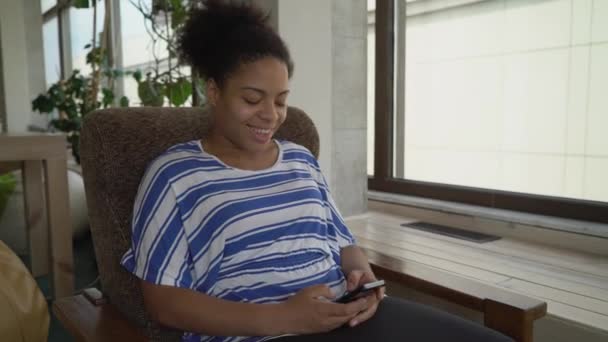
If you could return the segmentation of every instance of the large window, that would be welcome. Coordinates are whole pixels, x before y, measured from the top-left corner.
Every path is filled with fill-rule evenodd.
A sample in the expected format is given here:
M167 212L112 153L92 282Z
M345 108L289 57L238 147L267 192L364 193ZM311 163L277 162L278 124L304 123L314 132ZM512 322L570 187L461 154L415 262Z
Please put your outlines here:
M163 72L167 70L168 55L167 44L162 40L158 40L154 41L149 33L152 29L149 21L145 20L141 11L148 13L152 13L152 0L134 0L132 1L124 1L120 3L121 21L121 37L123 48L123 65L125 70L132 71L140 70L144 75L149 72L153 72L155 68L159 67L159 72ZM138 85L134 78L127 77L123 79L125 95L131 100L132 105L139 105L138 94ZM157 21L162 24L164 18L159 16Z
M53 17L44 23L42 28L43 36L44 54L45 76L47 87L56 82L62 77L61 62L61 57L59 31L59 21L57 17Z
M40 0L43 20L42 35L43 33L43 48L44 60L45 78L47 87L51 84L55 83L63 77L64 70L63 59L63 46L61 36L61 29L62 23L61 12L63 8L57 5L56 0Z
M150 20L143 18L152 14L153 0L111 0L110 16L110 36L112 40L113 58L114 67L130 73L119 79L114 90L117 99L124 95L128 97L132 106L140 105L137 83L131 73L140 70L145 79L147 73L154 75L163 75L169 70L169 66L175 66L178 61L176 55L170 58L166 42L158 37L158 33L165 35L170 24L166 22L170 16L164 16L162 11L155 17L156 27L152 29ZM75 9L69 1L40 0L43 19L43 24L45 67L47 86L70 74L77 69L84 75L89 75L91 71L90 66L85 62L94 38L93 31L93 7ZM97 46L102 38L106 8L106 1L96 1L96 30L95 39ZM180 76L188 77L191 71L189 67L179 67ZM156 38L151 34L156 28ZM171 27L170 34L176 34ZM192 103L190 97L188 103Z
M57 0L42 0L40 1L41 5L41 12L44 13L48 11L52 8L57 4Z
M161 10L154 10L155 1L149 0L133 0L120 3L122 54L123 66L126 71L140 71L145 79L148 74L154 82L169 83L183 77L189 78L192 70L189 66L180 65L175 50L175 46L168 44L175 44L176 28L172 22L172 13L166 13ZM124 91L126 96L130 98L133 105L141 105L138 94L139 86L133 77L125 77L124 82ZM190 95L184 104L190 105L195 101ZM164 106L171 106L167 95L164 99Z
M95 11L92 7L77 9L73 7L69 9L69 17L70 27L75 29L70 29L70 45L72 64L72 69L78 69L83 75L87 75L91 73L91 69L90 65L86 63L86 57L90 50L90 47L93 43L93 26L94 22L93 17ZM105 9L105 5L102 0L97 3L95 27L96 25L96 33L95 40L97 46L101 39L101 35L104 25Z
M550 215L608 222L608 137L605 133L608 126L608 97L604 94L608 86L608 26L603 18L608 18L608 6L602 1L526 0L447 1L443 0L378 0L376 5L375 44L375 155L368 169L372 189Z

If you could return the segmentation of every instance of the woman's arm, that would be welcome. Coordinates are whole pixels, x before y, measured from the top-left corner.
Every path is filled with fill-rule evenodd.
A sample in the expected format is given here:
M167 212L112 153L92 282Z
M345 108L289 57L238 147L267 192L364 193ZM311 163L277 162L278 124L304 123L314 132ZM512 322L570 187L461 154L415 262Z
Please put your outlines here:
M313 286L302 290L285 302L278 304L255 304L234 302L220 299L187 289L169 286L156 285L145 281L141 281L145 305L152 318L160 323L180 330L213 336L273 336L292 333L299 334L313 333L329 331L343 325L367 307L367 300L360 300L345 305L333 303L319 299L319 297L331 298L332 294L329 288L324 285Z
M340 258L341 256L341 265L343 273L346 275L350 274L354 270L358 270L368 272L373 274L366 255L364 253L361 248L355 245L351 245L345 247L341 249Z

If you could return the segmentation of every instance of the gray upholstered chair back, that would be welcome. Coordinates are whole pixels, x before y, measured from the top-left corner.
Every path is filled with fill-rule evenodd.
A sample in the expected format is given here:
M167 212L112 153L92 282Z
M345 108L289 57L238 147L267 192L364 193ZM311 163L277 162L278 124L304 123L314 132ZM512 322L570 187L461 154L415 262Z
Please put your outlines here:
M178 341L181 334L159 326L150 320L145 311L138 280L119 265L119 261L130 245L132 209L134 200L140 180L148 164L157 156L172 145L200 138L206 133L210 123L210 117L207 112L199 108L116 108L101 110L89 114L84 121L81 133L81 160L92 235L103 292L112 304L129 318L144 328L150 339L156 341ZM313 122L304 112L296 108L289 107L286 121L276 134L277 138L291 141L305 146L317 157L319 152L319 137Z

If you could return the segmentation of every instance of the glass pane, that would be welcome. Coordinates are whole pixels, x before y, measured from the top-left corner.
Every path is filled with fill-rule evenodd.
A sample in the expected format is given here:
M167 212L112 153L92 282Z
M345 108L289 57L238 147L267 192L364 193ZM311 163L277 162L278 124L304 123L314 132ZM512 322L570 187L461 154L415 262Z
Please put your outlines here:
M147 14L151 12L151 0L136 0L132 1L121 1L120 5L121 21L121 35L123 50L123 63L125 67L133 66L152 62L156 58L160 60L168 57L167 45L162 41L158 41L154 43L147 30L151 30L149 21L144 20L144 16L135 5ZM164 26L160 25L159 29L164 29ZM159 22L163 22L160 17Z
M367 8L368 12L372 12L375 11L376 5L376 0L367 0ZM368 22L369 24L369 21Z
M128 76L123 78L123 90L124 94L129 100L129 107L137 106L141 106L141 102L138 96L138 85L134 78Z
M120 5L121 21L121 33L123 56L123 63L125 70L132 71L140 70L144 76L147 72L151 72L157 68L159 73L165 72L169 69L166 60L169 55L166 43L161 40L154 42L149 32L152 32L151 22L144 19L144 13L149 14L151 11L151 0L122 1ZM136 106L141 104L138 94L136 81L130 75L123 78L125 96L129 97L131 106ZM157 18L157 29L164 33L167 27L163 25L164 16ZM182 70L182 74L188 75L189 71ZM165 105L169 104L165 97Z
M85 48L85 46L93 43L93 18L94 8L85 8L81 9L71 8L69 13L70 17L70 32L72 63L72 68L80 70L82 74L87 75L91 72L90 66L86 64L86 55L90 52L91 48ZM102 1L97 3L96 43L98 47L100 44L101 33L103 30L105 7L104 2Z
M40 0L41 8L41 13L44 13L56 5L57 1L58 0Z
M375 20L375 0L368 0L368 7L367 46L367 175L374 176L374 156L375 116L374 112L375 102Z
M47 87L61 79L61 70L60 49L59 40L58 21L56 17L43 24L43 40L44 56L45 76Z
M403 148L405 178L415 180L563 197L608 201L608 137L605 133L608 121L608 31L601 18L608 18L608 6L592 10L582 2L561 0L483 1L452 8L444 7L445 1L426 1L424 6L402 0L400 4L405 13L406 36L405 69L400 71L404 76L405 90L398 98L405 106L405 142Z

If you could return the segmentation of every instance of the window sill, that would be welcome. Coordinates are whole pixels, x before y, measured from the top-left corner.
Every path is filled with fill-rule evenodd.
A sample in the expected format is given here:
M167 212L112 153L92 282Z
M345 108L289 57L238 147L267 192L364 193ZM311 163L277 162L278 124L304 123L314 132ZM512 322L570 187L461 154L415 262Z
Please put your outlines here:
M510 224L519 224L544 229L563 232L578 234L597 238L608 239L608 224L604 224L586 221L574 220L534 214L525 213L501 209L497 209L425 198L403 195L372 191L368 191L368 199L376 201L397 204L417 208L431 210L446 213L493 220Z

